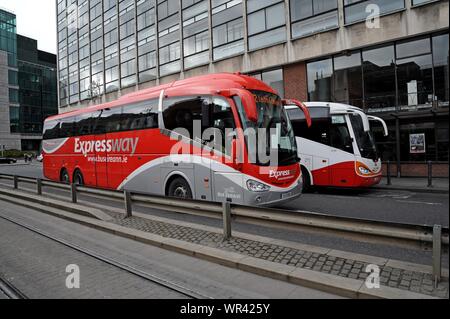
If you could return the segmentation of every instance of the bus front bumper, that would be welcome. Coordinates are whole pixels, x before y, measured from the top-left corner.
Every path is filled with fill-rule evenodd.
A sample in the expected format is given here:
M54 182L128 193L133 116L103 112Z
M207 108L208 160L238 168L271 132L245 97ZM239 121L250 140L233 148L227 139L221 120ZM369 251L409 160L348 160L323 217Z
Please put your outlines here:
M244 195L245 201L245 205L252 206L274 207L290 201L294 200L299 197L302 193L302 184L300 179L297 185L284 191L276 191L272 190L268 192L257 193L246 190Z

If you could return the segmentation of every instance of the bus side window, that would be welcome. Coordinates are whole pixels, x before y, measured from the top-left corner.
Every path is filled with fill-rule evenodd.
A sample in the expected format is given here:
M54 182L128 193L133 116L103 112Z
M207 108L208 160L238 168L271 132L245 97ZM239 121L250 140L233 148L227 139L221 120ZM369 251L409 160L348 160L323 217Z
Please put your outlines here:
M49 121L44 123L44 130L43 139L46 140L56 139L59 137L60 123L59 121Z
M59 132L58 137L61 138L73 137L75 133L75 124L76 118L74 117L69 117L61 120L61 124Z
M91 113L86 113L77 116L75 126L75 135L80 136L91 135L92 133L92 128L93 122Z
M125 106L123 107L123 111L121 123L121 130L123 131L132 130L151 129L159 127L158 115L157 111L157 105L158 101L154 100L155 101L149 101L142 104Z
M181 98L175 98L169 99L164 102L164 108L163 115L165 128L170 131L174 131L177 129L185 129L189 134L188 138L195 139L201 139L201 136L193 136L194 132L194 121L199 121L199 123L203 123L203 109L205 104L210 105L210 99L206 97L183 97Z
M330 127L330 134L331 146L333 147L349 153L353 153L352 139L349 131L347 123L345 117L341 116L333 116L332 123Z

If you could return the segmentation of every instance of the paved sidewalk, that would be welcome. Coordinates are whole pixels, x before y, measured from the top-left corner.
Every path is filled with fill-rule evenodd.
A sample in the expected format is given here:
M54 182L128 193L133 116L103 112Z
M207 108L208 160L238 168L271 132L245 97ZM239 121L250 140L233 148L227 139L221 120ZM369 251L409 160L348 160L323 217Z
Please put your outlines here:
M449 193L449 178L434 178L432 187L428 187L428 178L413 178L405 177L403 178L391 178L391 185L387 185L387 178L383 178L379 185L378 185L373 188L378 189L406 190L421 192L442 193Z
M187 227L140 217L124 218L123 214L108 212L114 218L113 222L119 225L165 237L205 246L216 248L264 260L342 277L363 280L367 278L368 274L365 270L369 263L362 261L348 259L311 251L303 250L236 237L227 242L223 242L221 234L196 228ZM385 286L442 298L448 298L448 278L435 289L432 274L390 267L380 264L381 276L380 283Z

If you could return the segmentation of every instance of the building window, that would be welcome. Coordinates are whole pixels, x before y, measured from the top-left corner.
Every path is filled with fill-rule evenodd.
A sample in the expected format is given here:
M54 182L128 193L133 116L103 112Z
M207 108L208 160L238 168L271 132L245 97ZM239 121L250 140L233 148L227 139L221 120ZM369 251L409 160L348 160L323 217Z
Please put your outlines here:
M181 36L180 27L180 14L181 14L178 1L158 1L158 22L159 32L158 36L159 42L159 76L164 76L175 73L180 72L181 68L181 53L180 34Z
M332 85L333 67L332 63L332 59L327 59L318 61L307 64L308 91L308 99L311 101L322 101L327 102L332 101L331 97Z
M292 28L292 38L298 38L307 36L316 33L336 28L339 26L339 22L337 0L290 0Z
M121 64L121 78L122 78L121 82L121 86L123 87L127 87L135 84L136 80L135 76L136 72L135 60L131 60Z
M190 0L182 2L183 9L182 13L183 29L184 59L184 64L185 68L190 68L209 63L209 43L210 35L209 37L208 5L207 1L194 1Z
M139 81L140 83L156 79L156 64L157 66L156 57L156 51L152 51L139 57L138 61L139 67Z
M212 16L213 38L213 59L217 60L236 55L241 54L245 51L244 42L244 28L242 14L243 9L242 0L233 0L225 2L220 0L212 0Z
M413 41L397 43L396 48L397 60L396 58L397 70L398 100L400 109L430 108L433 104L433 86L432 65L431 44L430 37Z
M344 0L345 23L348 24L364 21L367 19L372 12L371 10L367 10L369 5L376 5L379 7L381 15L385 15L401 10L405 8L405 0L372 0L362 1L348 0Z
M8 83L11 85L17 86L18 84L18 71L8 70Z
M362 66L361 61L362 61L361 52L358 51L348 55L335 56L333 62L334 62L333 83L334 100L337 102L348 104L362 108L363 104Z
M448 64L449 62L449 34L444 34L432 38L433 57L434 71L435 95L435 99L438 106L443 107L449 107L449 68Z
M276 90L281 98L285 97L284 96L284 86L283 69L277 69L275 70L267 71L250 74L252 76L259 80L263 81L264 82L271 87Z
M16 89L9 89L9 101L12 103L19 103L19 91Z
M385 111L395 111L396 107L396 99L395 52L394 45L380 48L372 49L363 51L363 66L364 80L365 102L366 108L371 109L370 112Z
M429 3L440 1L441 0L411 0L412 2L412 6L417 6Z
M179 8L178 3L178 1L168 0L164 1L158 1L158 16L159 20L165 19L166 18L178 12Z
M286 41L285 10L284 1L274 0L263 1L257 0L247 0L248 17L247 15L248 23L248 33L249 37L248 42L249 46L249 50L254 50L273 45Z

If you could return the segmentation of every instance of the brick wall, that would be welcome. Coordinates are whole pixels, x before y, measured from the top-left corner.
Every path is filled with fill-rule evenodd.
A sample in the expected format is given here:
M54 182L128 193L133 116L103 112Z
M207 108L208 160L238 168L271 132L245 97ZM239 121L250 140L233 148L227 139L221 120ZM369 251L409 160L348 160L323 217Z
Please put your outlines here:
M428 177L428 165L424 163L403 163L401 166L402 177ZM433 163L432 169L433 177L440 178L438 177L445 178L449 177L449 163ZM390 167L391 176L396 176L397 172L397 165L391 162L391 169ZM387 166L384 162L383 167L383 176L387 176Z
M295 63L297 64L292 64L284 67L284 75L285 97L287 98L296 99L302 101L307 101L307 86L306 67L306 63Z

